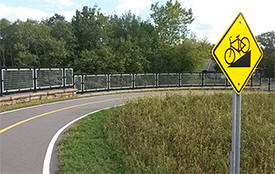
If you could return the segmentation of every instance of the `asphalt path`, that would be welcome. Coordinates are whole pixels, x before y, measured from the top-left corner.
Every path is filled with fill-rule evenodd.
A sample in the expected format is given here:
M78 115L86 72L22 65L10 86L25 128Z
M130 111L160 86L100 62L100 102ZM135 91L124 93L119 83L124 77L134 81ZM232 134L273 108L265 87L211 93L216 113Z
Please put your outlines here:
M69 100L20 109L12 111L0 113L0 174L38 174L43 173L43 164L46 152L49 144L56 132L65 125L74 120L88 113L110 107L123 104L126 100L151 94L159 94L165 92L149 93L134 93L122 94L99 96ZM53 151L51 159L51 173L54 173L57 167L57 153Z

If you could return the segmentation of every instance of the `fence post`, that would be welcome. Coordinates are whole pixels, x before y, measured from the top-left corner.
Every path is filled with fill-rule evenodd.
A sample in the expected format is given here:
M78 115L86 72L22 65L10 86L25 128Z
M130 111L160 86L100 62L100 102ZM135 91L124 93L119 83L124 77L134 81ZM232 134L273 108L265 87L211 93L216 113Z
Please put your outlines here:
M156 81L155 80L156 86L157 89L158 87L158 73L155 74L155 79Z
M110 74L107 74L107 89L109 92L110 88Z
M201 84L202 88L204 85L204 72L202 70L201 75L201 81L202 79Z
M133 73L132 76L132 87L134 90L135 86L135 73Z
M81 74L81 92L84 93L84 76L85 75Z
M268 80L268 90L270 93L271 89L271 77L269 77Z
M181 87L181 73L178 73L179 81L179 87Z
M63 66L62 70L63 68L62 78L63 84L63 88L67 87L66 86L66 77L65 68Z
M0 66L0 96L3 96L3 91L2 86L3 82L2 73L2 68Z
M75 77L74 72L73 70L72 77L72 84L73 86L71 87L75 88Z
M37 90L37 75L36 68L33 68L33 72L34 76L33 78L34 84L33 82L34 86L34 92L38 91Z

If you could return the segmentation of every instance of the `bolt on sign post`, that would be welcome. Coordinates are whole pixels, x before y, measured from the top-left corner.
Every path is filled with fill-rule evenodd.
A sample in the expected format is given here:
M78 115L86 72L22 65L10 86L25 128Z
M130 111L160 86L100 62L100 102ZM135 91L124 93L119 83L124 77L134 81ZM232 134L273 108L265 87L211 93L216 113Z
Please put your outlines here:
M222 37L212 50L212 54L215 60L226 77L230 83L233 89L232 106L232 140L230 160L230 174L239 174L240 166L240 142L241 120L241 93L246 85L251 76L263 57L263 53L257 42L242 13L239 13Z

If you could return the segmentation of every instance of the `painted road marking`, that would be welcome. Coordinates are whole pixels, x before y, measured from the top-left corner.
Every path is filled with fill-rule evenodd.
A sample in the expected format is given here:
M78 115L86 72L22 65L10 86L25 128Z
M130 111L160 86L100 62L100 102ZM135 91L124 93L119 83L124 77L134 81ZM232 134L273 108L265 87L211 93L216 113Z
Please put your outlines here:
M107 107L105 108L91 112L80 117L75 119L68 123L56 132L52 139L51 140L48 146L44 160L43 165L43 174L50 174L50 166L51 158L54 146L54 145L56 142L61 133L67 128L74 123L83 118L89 116L87 115L93 114L97 112L111 108L112 107Z
M86 106L87 105L100 103L108 101L122 100L120 98L118 99L108 99L97 102L90 102L82 104L76 105L71 106L62 108L48 112L38 115L32 117L21 121L11 125L5 128L0 130L0 134L1 134L7 131L8 130L20 125L24 123L32 120L38 118L54 113L61 111L62 111L78 107L82 106Z
M96 96L88 96L86 97L82 97L76 98L65 100L58 101L49 103L34 105L35 106L30 106L16 109L2 112L0 112L0 115L14 112L28 109L39 107L53 105L61 103L68 103L72 101L83 100L83 99L87 99L87 100L94 97L98 97ZM102 96L104 96L103 94Z

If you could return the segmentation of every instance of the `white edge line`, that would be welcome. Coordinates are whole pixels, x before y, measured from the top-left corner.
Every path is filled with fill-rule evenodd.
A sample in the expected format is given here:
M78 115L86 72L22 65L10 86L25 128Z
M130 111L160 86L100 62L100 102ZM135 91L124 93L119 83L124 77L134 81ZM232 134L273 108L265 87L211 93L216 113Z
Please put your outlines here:
M111 108L113 107L105 107L107 108L100 109L86 114L80 117L75 119L68 123L56 132L55 134L51 140L48 146L44 160L43 167L43 174L50 174L50 166L51 158L54 146L58 138L63 131L71 125L81 119L88 116L88 115L93 114L97 112ZM117 105L117 106L121 106L122 105ZM115 107L117 107L116 106L112 106Z
M48 103L41 104L32 106L25 107L12 110L8 111L0 112L0 116L2 114L6 114L9 113L23 110L30 109L38 107L52 105L56 104L69 102L72 101L84 99L88 99L96 96L90 96L88 97L83 97L77 98L66 100L59 101ZM101 95L104 96L106 95ZM40 101L42 100L37 100Z
M14 112L30 109L38 107L46 106L50 105L54 105L56 104L69 102L79 100L85 99L89 100L91 98L95 97L99 97L111 95L119 95L128 94L127 92L123 93L125 92L119 93L121 92L119 89L118 91L114 91L114 93L109 93L108 95L104 95L103 93L103 95L87 96L81 97L81 94L79 98L70 99L66 100L57 101L55 102L47 103L31 106L20 108L12 110L1 112L0 111L0 115ZM146 93L147 91L143 91L139 89L133 89L135 90L131 90L130 94L131 92L138 93L144 93L144 92ZM150 91L153 92L160 92L156 90L157 91ZM175 87L170 87L173 88ZM168 88L167 90L169 90ZM40 101L39 99L38 101Z
M63 103L74 101L81 100L88 100L94 97L103 97L105 96L127 94L127 92L125 93L120 93L119 92L120 91L114 91L114 93L106 94L108 95L102 94L104 95L87 96L83 96L83 97L80 95L79 99L76 94L76 96L77 98L70 99L47 103L31 106L20 108L12 110L1 112L0 111L0 115L14 112L30 109L34 108L39 107L45 106L58 104ZM148 91L142 91L138 89L137 90L133 92L136 93L141 93L145 92L145 93ZM40 101L42 100L37 100ZM157 90L156 92L158 92ZM117 93L115 92L117 92L119 93Z

